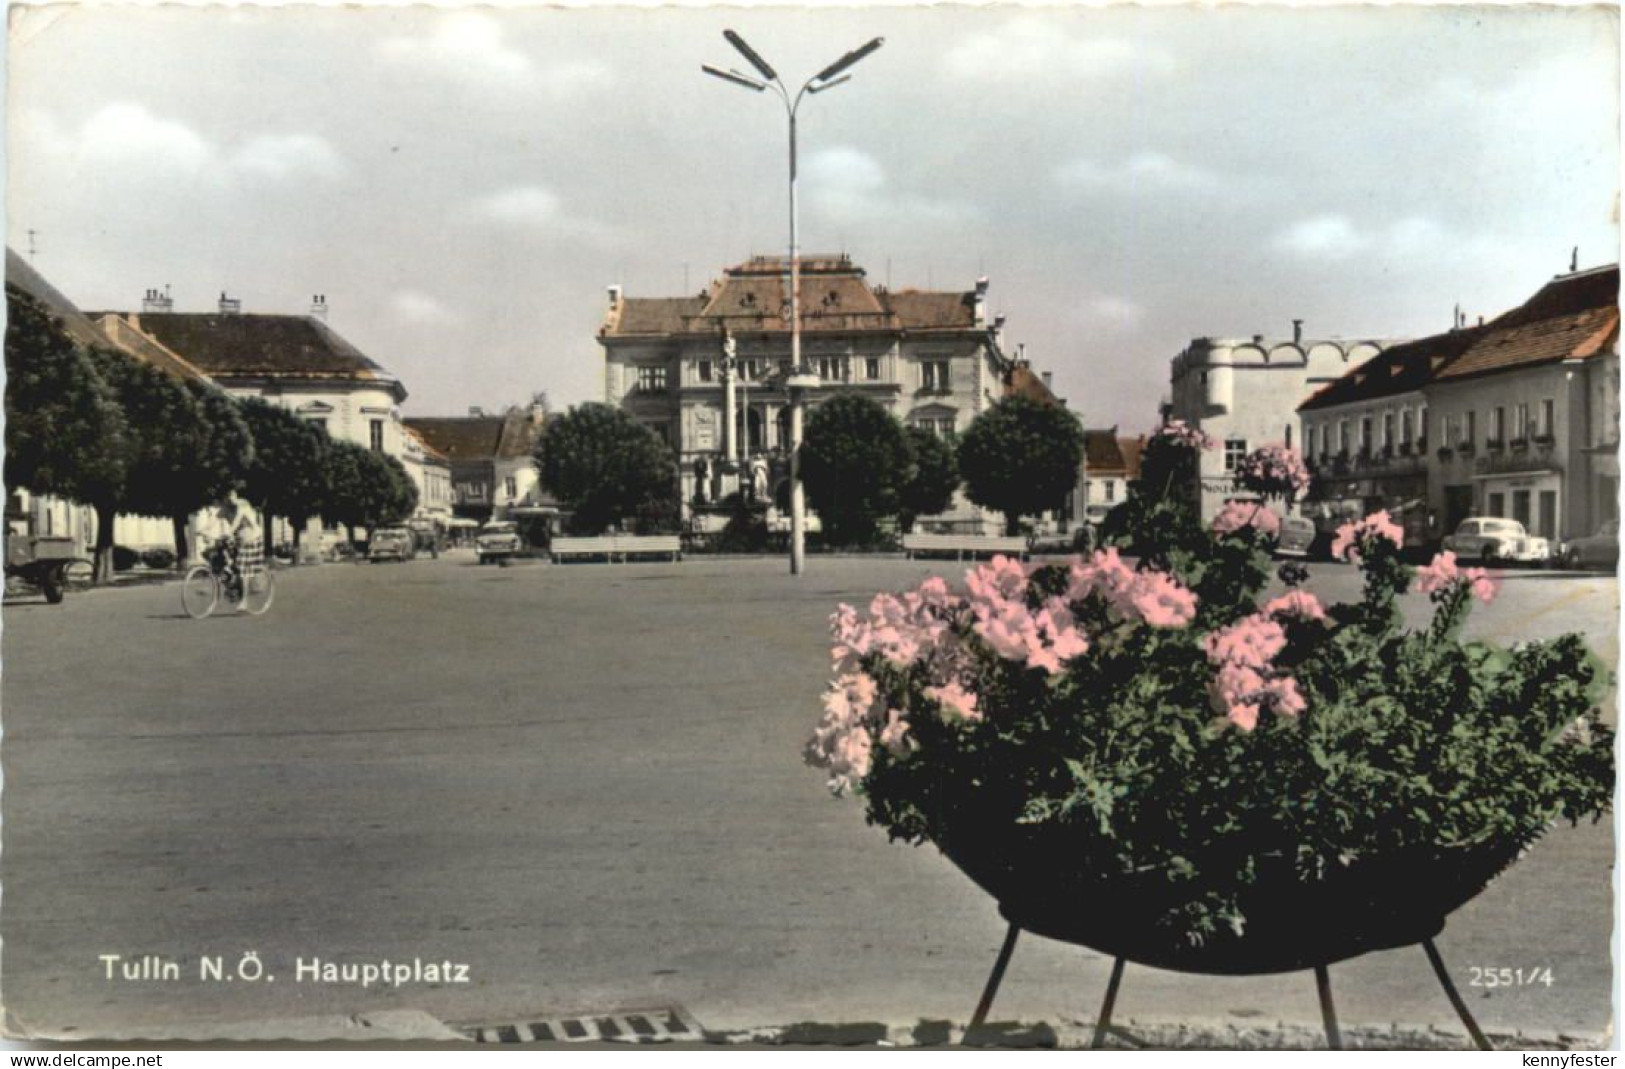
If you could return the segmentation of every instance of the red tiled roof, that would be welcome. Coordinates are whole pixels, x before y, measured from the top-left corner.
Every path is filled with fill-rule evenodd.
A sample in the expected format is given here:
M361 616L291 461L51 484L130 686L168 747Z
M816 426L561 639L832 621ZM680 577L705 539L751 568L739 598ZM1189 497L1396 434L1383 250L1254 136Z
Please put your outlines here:
M1125 477L1129 479L1135 479L1139 477L1141 468L1141 454L1145 444L1145 437L1118 437L1119 450L1124 460Z
M1057 400L1054 394L1038 374L1032 371L1028 364L1013 364L1005 375L1004 386L1004 397L1019 396L1044 404L1054 404Z
M403 400L406 394L398 379L318 319L304 316L259 314L115 313L120 315L132 325L214 378L243 377L281 379L343 379L380 382Z
M1298 406L1298 411L1311 411L1406 393L1418 390L1446 370L1491 329L1488 325L1458 330L1394 345L1322 387Z
M1617 344L1620 319L1618 304L1619 282L1618 264L1553 279L1523 305L1487 324L1482 335L1463 355L1439 372L1437 379L1450 380L1561 361L1587 359Z
M1085 430L1085 462L1087 471L1092 475L1126 473L1127 466L1115 428L1105 429Z
M788 331L789 268L786 257L759 256L729 269L700 296L680 298L622 298L610 310L600 331L601 337L720 332L724 327L737 334ZM865 271L843 256L804 256L800 270L801 325L804 332L821 331L975 329L975 292L890 291L867 286Z
M450 461L473 461L523 458L533 453L540 427L527 411L519 410L498 415L459 417L411 417L403 420L404 424L430 446Z

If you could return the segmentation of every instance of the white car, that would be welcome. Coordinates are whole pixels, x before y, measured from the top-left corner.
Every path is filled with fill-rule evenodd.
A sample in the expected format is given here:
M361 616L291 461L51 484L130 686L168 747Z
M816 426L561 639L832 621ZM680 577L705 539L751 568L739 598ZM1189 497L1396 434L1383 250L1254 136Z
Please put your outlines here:
M518 533L517 524L510 521L493 521L487 523L480 528L476 541L476 550L479 563L483 565L491 561L503 561L516 555L522 550L522 541Z
M1542 565L1552 560L1552 545L1547 539L1529 535L1520 522L1503 518L1486 517L1463 520L1454 533L1443 540L1441 548L1455 553L1458 558L1486 563L1518 563Z

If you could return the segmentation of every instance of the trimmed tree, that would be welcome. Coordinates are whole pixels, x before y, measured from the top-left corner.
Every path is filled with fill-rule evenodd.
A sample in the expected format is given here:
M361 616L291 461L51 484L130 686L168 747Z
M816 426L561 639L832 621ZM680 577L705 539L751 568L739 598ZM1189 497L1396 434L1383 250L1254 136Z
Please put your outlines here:
M254 397L238 402L240 414L248 429L253 443L253 455L244 475L244 493L269 520L276 516L287 520L293 531L296 561L303 529L311 518L322 514L328 487L327 457L332 444L325 430L284 409Z
M572 513L569 529L578 534L597 534L618 523L633 521L642 529L670 528L675 522L678 483L675 457L667 443L619 408L600 403L581 404L548 421L537 442L535 456L541 485Z
M90 355L102 379L107 383L124 415L129 461L120 482L103 486L89 501L97 510L95 573L97 583L110 581L113 575L114 520L119 513L152 516L169 516L171 487L177 481L189 479L196 468L199 434L204 418L199 403L179 380L154 367L112 350L94 349Z
M417 491L404 467L397 459L348 441L334 441L326 455L325 469L327 476L326 499L322 512L324 519L345 525L352 545L356 539L356 527L363 526L372 529L402 522L417 506Z
M896 516L902 507L903 492L913 473L914 456L902 424L881 404L857 394L843 392L820 404L808 417L801 453L801 476L811 506L818 512L825 541L835 545L867 545L878 540L880 520Z
M970 501L1005 515L1007 534L1019 534L1020 518L1063 507L1067 494L1075 488L1084 449L1084 434L1076 418L1062 406L1016 396L1006 397L978 416L961 438L956 455Z
M900 500L899 525L904 532L911 531L917 517L944 512L951 507L954 493L960 483L957 462L952 445L946 440L920 427L908 426L905 431L913 459L912 474L902 487Z
M117 400L91 360L41 302L14 285L6 284L7 297L4 478L6 485L86 503L109 496L123 482L130 459L130 441Z
M179 564L189 560L187 537L188 520L193 514L242 490L254 458L253 440L239 403L212 384L189 379L183 385L197 404L201 417L193 435L192 463L177 471L174 478L162 489L162 502L172 522L176 559Z

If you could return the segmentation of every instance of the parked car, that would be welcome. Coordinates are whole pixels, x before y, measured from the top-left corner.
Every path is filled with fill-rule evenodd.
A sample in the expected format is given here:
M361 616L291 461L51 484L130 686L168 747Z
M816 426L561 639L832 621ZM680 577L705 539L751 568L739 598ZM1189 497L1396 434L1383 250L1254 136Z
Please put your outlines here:
M1595 534L1570 540L1562 548L1560 557L1564 566L1578 568L1601 568L1614 569L1619 566L1618 519L1604 522Z
M521 539L518 533L517 524L511 521L491 521L482 526L476 539L476 549L478 561L482 565L492 561L503 561L517 555L523 548Z
M1484 517L1463 520L1454 533L1443 540L1442 549L1455 553L1459 558L1491 563L1509 562L1539 565L1548 563L1552 558L1552 547L1547 539L1529 535L1520 522L1506 518Z
M403 561L412 559L415 555L415 540L411 531L404 527L391 527L375 529L371 534L368 545L368 561L392 560Z
M1317 536L1317 528L1311 519L1300 516L1289 516L1282 519L1275 553L1280 556L1309 558Z

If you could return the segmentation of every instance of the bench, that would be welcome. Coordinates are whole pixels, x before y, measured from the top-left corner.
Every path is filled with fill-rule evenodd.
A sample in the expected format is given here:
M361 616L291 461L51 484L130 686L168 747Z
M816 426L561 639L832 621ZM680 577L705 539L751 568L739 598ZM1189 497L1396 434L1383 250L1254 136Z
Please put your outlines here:
M1002 554L1024 560L1029 554L1028 540L1022 536L955 534L908 533L903 536L903 547L908 558L912 559L919 554L951 554L962 560L967 554L974 558L977 554Z
M665 556L674 561L680 560L682 549L680 535L604 535L588 537L555 536L550 547L553 561L560 561L568 557L602 557L612 564L618 556L623 563L632 555L652 555Z

